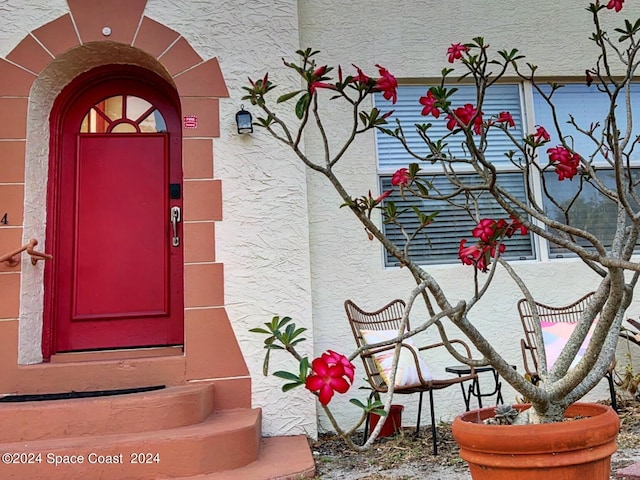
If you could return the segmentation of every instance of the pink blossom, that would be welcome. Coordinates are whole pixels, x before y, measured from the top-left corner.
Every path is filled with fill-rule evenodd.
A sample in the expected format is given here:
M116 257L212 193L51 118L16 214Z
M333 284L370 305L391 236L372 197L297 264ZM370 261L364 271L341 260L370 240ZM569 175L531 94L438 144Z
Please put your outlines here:
M472 231L473 236L480 239L483 243L490 243L492 240L492 238L496 232L497 224L495 220L491 219L482 219L478 224Z
M396 78L385 68L377 64L376 67L378 67L381 76L376 82L375 90L383 92L383 97L387 100L391 100L394 105L397 100L397 90L398 84Z
M466 104L462 107L459 107L453 110L454 115L448 114L446 118L447 122L447 129L452 130L458 126L465 127L469 124L474 116L473 125L473 129L476 134L480 134L482 130L482 118L483 112L479 112L472 104Z
M419 101L424 107L421 113L424 116L432 115L436 118L439 118L440 114L440 110L435 106L437 100L431 91L428 91L425 97L420 97Z
M312 365L312 369L313 373L307 377L305 384L306 388L314 392L318 392L319 400L322 405L327 405L330 401L335 391L342 393L346 393L350 387L349 382L344 377L346 374L345 369L342 363L329 365L326 359L320 357L313 360Z
M483 272L487 270L486 253L487 255L486 247L479 244L475 244L470 246L465 246L466 241L468 240L464 239L460 242L458 255L463 264L468 265L472 265Z
M370 79L360 68L355 65L353 65L356 69L357 70L357 74L353 77L353 81L360 84L364 84L365 85L369 83Z
M389 196L393 191L394 190L389 190L384 192L380 195L373 201L377 204L379 204L383 200Z
M535 144L538 145L550 141L550 136L548 132L547 132L545 128L539 125L536 125L536 131L533 135L533 139Z
M406 186L410 182L411 178L409 172L407 168L399 168L392 176L391 182L393 186L399 186L397 185Z
M555 169L558 176L558 180L571 179L577 174L580 161L580 158L578 154L571 151L562 146L558 146L553 148L549 148L548 151L550 163L555 166Z
M350 382L353 382L354 378L355 367L349 360L346 356L336 352L332 350L329 350L321 356L329 366L336 365L342 365L345 371L345 375L349 378Z
M453 63L457 59L462 58L463 54L470 49L465 45L460 43L452 44L447 51L449 63Z
M496 120L496 122L502 123L506 123L509 127L515 127L515 123L513 118L511 114L506 111L502 111L504 112L500 112Z
M611 9L615 9L616 12L620 12L623 7L624 0L610 0L607 5L606 8Z

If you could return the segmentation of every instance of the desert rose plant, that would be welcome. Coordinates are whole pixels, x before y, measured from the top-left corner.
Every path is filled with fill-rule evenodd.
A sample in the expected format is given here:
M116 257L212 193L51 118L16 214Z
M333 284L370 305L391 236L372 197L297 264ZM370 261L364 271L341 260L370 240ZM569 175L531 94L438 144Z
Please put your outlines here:
M408 312L416 298L422 299L431 318L401 338L434 326L456 360L472 366L490 365L533 406L517 418L516 423L560 421L567 407L585 395L604 377L614 358L618 335L638 280L640 263L633 258L640 230L640 198L636 187L640 177L633 165L639 139L632 134L632 82L638 66L640 21L624 21L612 33L602 29L601 16L623 12L623 0L612 0L607 3L593 2L586 8L593 21L595 55L583 81L607 100L608 108L603 118L558 117L553 98L563 85L538 81L536 68L517 49L494 51L481 36L466 43L453 43L443 57L448 63L436 85L426 90L415 107L425 118L424 124L408 125L390 121L397 95L397 81L387 68L376 64L375 76L356 65L332 67L318 61L319 53L310 49L297 51L298 58L283 63L302 77L300 90L278 92L267 74L245 87L247 99L262 112L256 123L293 151L306 166L324 175L365 229L370 239L376 239L415 280L417 286L409 297ZM534 296L506 258L509 238L521 235L537 235L577 256L600 279L596 291L557 361L548 369L544 349L540 349L539 382L536 386L509 365L474 321L474 307L482 297L497 294L490 288L496 269L504 269L531 304ZM428 269L412 258L411 243L439 221L438 212L399 207L391 199L392 192L406 198L446 201L474 219L477 226L470 232L460 232L459 260L474 272L474 296L455 303ZM358 135L372 136L376 128L401 143L414 161L394 172L389 190L371 194L376 188L363 185L361 192L348 192L335 170ZM325 407L335 392L345 393L355 378L352 361L359 352L347 357L330 351L310 363L296 354L295 344L303 332L277 318L259 332L268 334L267 349L282 348L294 354L300 362L300 374L277 372L289 382L287 389L300 384L317 394ZM502 79L516 77L530 84L551 111L550 121L523 135L514 133L513 112L505 111L490 116L483 113L487 90ZM606 240L577 221L586 186L613 210L614 238ZM526 198L514 194L502 182L486 153L494 131L499 130L508 141L502 153L524 177ZM325 130L321 101L344 103L349 112L342 126L348 135L345 142L335 146ZM465 358L449 344L446 331L450 323L462 331L478 352L477 358ZM440 190L420 167L426 163L440 166L456 195ZM307 155L301 144L304 135L320 135L324 149L320 162ZM478 198L491 196L503 213L487 219L478 212ZM460 80L475 86L476 101L462 103L456 99ZM567 182L576 187L568 200L555 197L549 182ZM284 108L294 108L298 122L285 123L277 113ZM398 226L401 241L391 241L380 223ZM420 152L406 139L408 130L416 131L424 145ZM445 134L431 134L434 119L446 122ZM532 178L541 180L544 200L533 195ZM588 149L577 149L574 136L576 131L588 140ZM585 354L571 366L591 329L592 335ZM604 162L613 176L613 182L605 181L599 166ZM562 214L551 215L545 205L550 203ZM544 344L539 326L535 332L540 346ZM376 94L386 102L372 104L371 98ZM382 407L359 404L366 411ZM410 215L417 221L401 222ZM568 123L572 134L564 133Z

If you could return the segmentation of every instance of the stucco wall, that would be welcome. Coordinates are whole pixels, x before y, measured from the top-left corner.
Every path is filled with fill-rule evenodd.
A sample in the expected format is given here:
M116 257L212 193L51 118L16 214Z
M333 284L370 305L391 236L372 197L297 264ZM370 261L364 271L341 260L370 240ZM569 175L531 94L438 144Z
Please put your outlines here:
M278 314L292 316L299 325L309 327L307 353L312 353L311 302L308 221L306 211L305 171L278 149L263 132L242 136L236 133L235 114L243 103L249 111L250 105L241 99L248 76L254 77L281 64L282 56L298 47L297 7L294 1L249 0L238 2L206 1L176 2L167 0L149 0L146 15L180 32L203 58L218 57L231 98L220 101L221 135L214 143L214 173L223 183L223 221L216 223L216 256L225 267L225 299L227 311L252 376L254 406L263 408L263 431L265 435L284 433L316 433L315 406L303 392L284 394L280 391L281 382L274 377L262 377L263 337L247 332L251 328L260 326ZM286 356L274 354L270 370L291 369ZM280 81L291 83L294 79L277 75Z
M235 132L234 116L241 103L243 84L269 70L272 81L295 88L297 81L282 66L281 57L292 55L297 48L311 46L320 50L327 63L356 64L375 75L374 63L382 63L401 79L426 79L436 77L446 62L445 50L451 42L461 42L482 34L495 49L518 46L533 63L539 63L541 75L580 77L590 65L585 63L590 25L583 3L574 0L526 2L470 0L425 3L418 0L360 2L295 0L189 1L149 0L144 14L180 32L203 58L218 57L231 97L220 102L221 136L214 143L215 176L223 181L224 219L216 224L216 255L225 268L225 295L227 310L253 378L254 406L262 407L266 435L305 432L315 434L315 401L302 389L280 393L280 380L261 376L263 353L261 338L247 331L279 315L291 315L300 326L308 327L305 354L320 353L330 348L344 352L352 352L354 345L341 303L348 297L365 307L376 308L392 298L405 298L413 283L405 270L383 268L381 246L367 241L363 231L319 174L305 171L287 150L261 131L242 137ZM519 295L508 280L499 275L487 300L477 306L473 320L521 371L519 344L521 330L514 306ZM547 262L521 262L516 265L542 300L552 303L570 302L592 288L596 281L574 260ZM0 3L0 55L5 56L28 32L68 11L65 0L6 0ZM373 135L361 140L344 160L347 186L359 193L377 189ZM466 297L472 289L470 270L459 265L432 267L431 271L452 294L452 300ZM458 388L437 393L437 416L448 420L463 408ZM335 402L339 420L353 419L356 412L346 399L365 394L356 390ZM338 119L339 111L333 111L329 128L331 139L343 135ZM272 370L292 368L285 355L273 355ZM640 4L628 0L624 11L630 19L640 16ZM307 152L316 152L319 146L314 138L305 138ZM412 422L413 401L399 399L409 407L407 415ZM433 364L450 364L450 358L434 358ZM607 398L606 390L599 388L592 397ZM629 313L640 314L640 304L635 303ZM504 387L507 401L513 398L513 392ZM428 340L436 340L435 332L429 332ZM363 377L359 363L356 377Z
M533 63L540 64L540 75L582 78L585 69L592 66L586 59L594 47L588 39L591 25L586 2L544 0L537 2L458 0L443 2L402 1L393 3L373 1L363 8L362 3L331 0L323 3L300 1L301 46L322 50L320 63L340 64L348 70L353 62L371 75L377 75L376 62L384 65L403 82L437 78L442 68L448 65L445 52L450 43L465 42L476 36L483 36L494 50L516 47ZM347 209L338 209L340 201L320 175L310 174L309 185L315 344L316 354L330 348L352 353L354 345L341 303L349 297L364 308L377 309L393 298L406 298L413 284L410 274L404 270L383 268L381 246L367 240L363 230ZM523 371L519 343L522 328L514 305L520 296L515 287L504 275L498 275L487 297L475 309L471 319L507 359ZM569 303L593 288L598 279L575 260L557 260L549 262L530 261L514 263L539 299L554 304ZM367 190L377 191L375 145L372 135L360 141L343 161L347 187L356 195L366 194ZM428 269L441 283L454 301L468 297L473 288L472 271L458 264L432 267ZM436 416L449 420L463 407L458 387L436 393ZM330 139L340 137L338 112L334 109L329 115ZM345 401L336 404L341 419L353 419L354 407ZM640 3L625 2L624 17L634 19L640 15ZM589 394L592 399L608 399L606 381ZM415 402L399 397L397 402L409 405L406 423L414 422ZM317 150L321 145L310 136L305 139L308 152ZM432 359L433 365L448 365L457 363L446 357ZM505 384L505 400L512 401L516 393ZM640 314L640 304L637 300L628 312L632 315ZM437 341L437 331L427 333L427 340ZM364 394L354 391L347 396ZM616 17L608 10L606 17Z

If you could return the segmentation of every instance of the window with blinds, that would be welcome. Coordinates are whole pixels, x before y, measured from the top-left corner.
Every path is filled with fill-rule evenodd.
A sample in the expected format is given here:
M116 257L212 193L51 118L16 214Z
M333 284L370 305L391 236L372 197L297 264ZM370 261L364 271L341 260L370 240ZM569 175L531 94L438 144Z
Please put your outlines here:
M405 212L400 217L403 226L410 234L418 225L418 219L412 207L417 207L427 215L438 212L437 217L419 236L411 241L410 252L415 261L426 264L459 262L458 251L460 241L465 237L472 243L471 231L478 223L469 214L445 201L428 201L408 196L403 199L397 188L387 200L395 203L399 211ZM410 148L422 155L428 155L428 149L415 130L414 124L432 123L427 133L434 139L441 138L450 132L446 127L445 115L436 120L431 116L425 117L421 115L422 106L418 99L426 94L428 86L401 86L398 90L398 102L393 106L384 100L380 94L375 97L376 106L383 111L393 108L394 112L389 118L389 128L395 128L397 118L401 123ZM523 175L515 169L505 154L514 147L506 134L497 128L489 129L485 156L500 170L500 180L515 196L525 199ZM517 138L522 138L524 134L521 103L520 86L515 84L501 84L492 86L487 93L482 109L485 120L504 111L511 112L516 127L509 130ZM409 155L399 141L381 132L377 132L378 169L381 193L391 189L391 174L400 168L406 167L417 160ZM513 259L531 259L535 257L531 235L516 235L505 241L506 246L505 257ZM442 193L452 192L452 188L448 180L429 162L421 162L421 168L425 173L425 180L430 182ZM489 194L482 194L478 200L481 218L506 218L505 214ZM477 101L475 87L471 85L457 85L458 91L452 96L453 108L469 103L475 105ZM447 138L447 151L458 158L465 158L467 153L462 146L463 136L459 134ZM400 248L404 248L406 241L399 226L392 224L383 224L384 233ZM389 266L397 265L396 259L386 253L385 264ZM472 176L463 176L467 180L472 180Z
M596 152L595 143L569 123L571 115L581 129L588 130L592 123L599 122L600 126L595 128L596 137L600 137L610 102L609 98L605 93L582 84L567 84L554 92L552 99L567 144L586 159L592 158L598 170L598 175L609 188L615 188L614 173L602 155ZM615 231L616 209L615 203L600 194L590 184L586 183L578 199L573 202L569 213L571 223L594 234L603 241L605 247L610 248ZM580 184L578 179L560 182L554 172L546 172L544 176L548 192L561 206L566 207L576 194ZM533 89L533 109L536 123L546 127L551 137L550 148L560 144L560 140L553 126L553 120L550 107L539 92ZM548 197L543 195L544 208L549 215L559 221L564 221L564 214ZM626 117L624 113L624 90L617 103L617 114L619 130L624 133L626 129ZM549 243L549 257L560 258L571 254L565 249L553 243ZM637 194L640 169L634 167L633 172L635 189ZM640 84L631 84L632 97L637 98L640 94ZM632 115L634 119L640 118L640 105L632 104ZM640 135L639 121L633 123L632 139ZM578 239L578 243L585 247L590 248L589 242ZM547 95L550 91L550 86L542 89ZM639 160L640 153L635 156L631 161ZM633 208L637 209L638 205L633 204Z

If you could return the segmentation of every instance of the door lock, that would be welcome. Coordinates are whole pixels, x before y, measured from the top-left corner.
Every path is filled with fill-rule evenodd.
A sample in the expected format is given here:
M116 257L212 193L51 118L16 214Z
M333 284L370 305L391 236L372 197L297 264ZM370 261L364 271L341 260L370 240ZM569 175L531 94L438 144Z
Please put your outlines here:
M173 233L172 242L172 246L176 247L180 245L180 239L178 235L178 224L181 220L181 210L179 206L172 206L170 212L170 220L172 224Z

